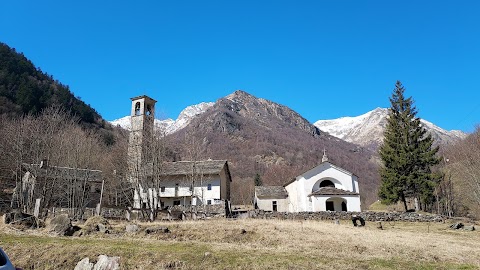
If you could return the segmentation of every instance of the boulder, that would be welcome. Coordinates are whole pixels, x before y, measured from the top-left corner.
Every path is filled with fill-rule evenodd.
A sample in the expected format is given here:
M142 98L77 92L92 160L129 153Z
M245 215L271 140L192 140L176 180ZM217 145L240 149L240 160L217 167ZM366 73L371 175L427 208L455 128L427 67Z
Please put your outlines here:
M89 258L87 257L78 262L74 269L75 270L92 270L92 269L94 266L94 264L89 262Z
M120 269L119 260L120 262L120 257L109 257L105 255L99 255L97 262L93 268L93 270L118 270Z
M63 214L55 217L50 220L49 230L59 234L60 235L66 235L67 231L72 227L72 224L70 219L67 214Z
M37 228L41 227L41 223L39 221L35 216L25 213L22 212L18 210L14 210L4 215L4 223L7 224L11 224L15 226L27 229L28 228Z
M83 226L83 230L85 234L89 234L93 232L108 233L112 230L109 223L106 219L101 216L94 216L89 218L85 221L85 222Z
M470 231L474 231L475 229L474 225L470 225L472 226L464 226L464 230Z
M81 236L81 233L78 233L82 230L81 229L80 227L75 225L76 226L70 226L64 233L65 236Z
M134 233L139 231L139 229L138 225L134 224L128 224L127 226L126 224L126 229L125 229L127 233Z

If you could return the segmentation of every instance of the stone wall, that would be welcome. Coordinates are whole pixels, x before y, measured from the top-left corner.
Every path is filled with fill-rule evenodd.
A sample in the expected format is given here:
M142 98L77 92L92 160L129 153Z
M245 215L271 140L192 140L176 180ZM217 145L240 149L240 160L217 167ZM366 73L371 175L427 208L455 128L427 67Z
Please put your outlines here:
M212 205L194 206L177 206L169 207L169 210L174 211L182 211L188 213L191 211L195 213L204 213L209 216L216 215L225 215L225 205L223 204L216 204Z
M344 220L351 220L353 214L362 217L364 220L373 222L378 221L397 221L420 222L442 222L447 219L447 217L431 214L423 214L412 212L402 213L404 212L336 212L332 211L318 212L306 212L292 213L270 212L259 210L249 211L249 218L268 219L284 219L307 220L333 220L337 219Z

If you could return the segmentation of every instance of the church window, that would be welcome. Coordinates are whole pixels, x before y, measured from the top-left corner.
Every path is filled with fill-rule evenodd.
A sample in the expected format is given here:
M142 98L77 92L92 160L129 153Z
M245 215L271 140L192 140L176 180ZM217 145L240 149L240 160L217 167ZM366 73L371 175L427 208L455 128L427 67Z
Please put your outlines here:
M328 180L325 180L320 183L320 188L325 187L335 187L334 183L332 181Z
M153 114L153 112L151 106L152 105L147 105L146 115L149 116Z

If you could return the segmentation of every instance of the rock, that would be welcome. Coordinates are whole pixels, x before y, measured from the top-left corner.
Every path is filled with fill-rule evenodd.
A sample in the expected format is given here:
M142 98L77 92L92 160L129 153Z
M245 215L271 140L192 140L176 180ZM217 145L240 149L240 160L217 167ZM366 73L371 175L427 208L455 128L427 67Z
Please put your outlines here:
M126 229L125 229L127 233L134 233L139 231L139 229L138 225L134 224L128 224L127 226L126 224Z
M92 270L93 266L94 266L92 262L91 264L88 257L85 258L78 262L74 269L75 270Z
M150 227L146 229L145 228L145 232L146 234L159 233L170 233L170 230L166 227Z
M211 255L211 253L209 252L205 252L204 254L204 258L212 256Z
M25 229L30 228L37 228L41 227L41 225L39 221L35 216L25 213L22 212L18 210L14 210L4 215L4 223L7 224L11 224L15 226L25 228Z
M105 255L99 255L97 262L94 267L93 270L119 270L120 268L119 263L120 257L109 257Z
M71 226L64 232L64 236L81 236L77 232L81 231L81 228L78 226Z
M96 231L97 231L101 233L107 233L108 235L109 231L105 225L100 223L96 225Z
M244 229L243 229L239 232L242 234L246 234L248 232Z
M377 222L377 224L376 228L382 230L383 230L383 227L381 222Z
M464 227L463 223L458 222L453 224L449 227L452 229L460 229Z
M474 225L470 225L472 226L464 226L464 230L469 231L474 231L475 229Z
M85 221L85 222L83 226L83 230L85 234L89 234L93 232L109 233L111 229L108 220L107 220L101 216L94 216L89 218Z
M65 214L61 214L63 215L59 215L50 220L50 231L53 231L59 234L60 235L65 235L65 233L69 230L72 225L70 218Z

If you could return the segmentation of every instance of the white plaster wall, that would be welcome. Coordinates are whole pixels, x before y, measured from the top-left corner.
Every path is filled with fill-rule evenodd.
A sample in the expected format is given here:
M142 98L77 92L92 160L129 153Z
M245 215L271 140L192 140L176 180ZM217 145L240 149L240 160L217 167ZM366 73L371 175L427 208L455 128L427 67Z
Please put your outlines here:
M155 205L160 206L160 200L164 203L164 206L173 206L173 202L177 200L181 200L181 205L190 205L192 202L190 198L185 199L182 197L188 197L192 196L192 193L189 182L181 178L173 178L169 179L161 180L160 187L164 187L165 187L165 191L161 193L161 188L157 192L152 189L145 190L140 187L140 192L134 191L134 208L141 208L140 197L141 195L144 202L147 202L147 198ZM221 181L220 176L214 176L210 177L207 177L201 180L195 181L195 185L193 188L193 193L199 198L193 198L193 205L199 205L208 204L209 199L213 205L214 204L223 203L220 199L220 183ZM175 191L177 182L179 184L177 194ZM211 184L211 190L208 190L208 184Z
M349 211L356 212L360 212L361 210L361 205L360 196L352 196L348 197L343 197L347 199L347 210Z
M299 204L301 203L299 199L300 197L298 194L298 187L299 185L297 180L284 187L286 190L289 197L288 198L288 211L291 212L299 212Z
M344 199L345 200L347 204L347 211L350 212L361 212L360 197L358 196L348 196L336 197L320 196L314 197L312 196L314 207L314 211L326 211L326 201L329 200L333 200L334 202L334 210L337 211L341 211L341 203Z
M325 180L329 180L334 183L336 188L359 193L358 183L358 179L355 175L347 173L342 169L338 168L327 162L328 163L323 163L298 177L295 181L285 187L289 195L289 206L288 208L290 212L315 211L325 211L325 201L329 198L318 197L320 196L312 197L311 201L308 195L318 189L321 181ZM360 211L360 201L359 196L346 196L344 197L347 201L347 211Z
M284 199L260 199L256 198L257 208L266 211L273 211L273 201L277 201L277 211L280 212L288 212L289 210L289 202L288 198Z

